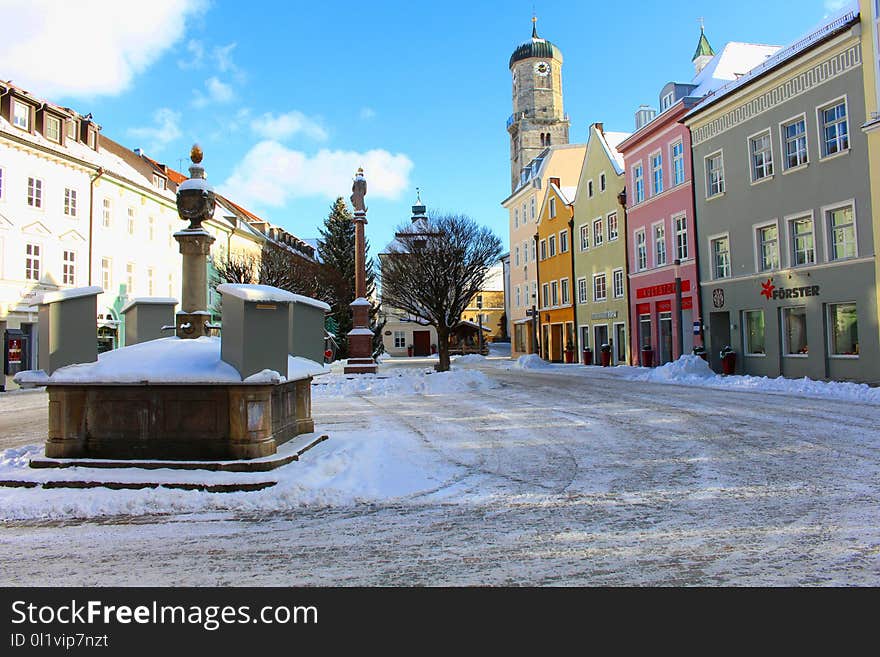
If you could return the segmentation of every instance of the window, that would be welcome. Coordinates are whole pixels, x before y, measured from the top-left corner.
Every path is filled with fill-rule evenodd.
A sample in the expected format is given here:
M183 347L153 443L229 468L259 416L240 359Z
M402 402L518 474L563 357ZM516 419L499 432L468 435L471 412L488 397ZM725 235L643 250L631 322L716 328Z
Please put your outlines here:
M111 260L108 258L101 258L102 286L105 291L110 291L112 284L111 269Z
M153 182L156 187L161 190L166 189L166 179L156 174L153 174Z
M641 229L635 233L636 241L636 269L639 271L647 269L647 250L645 229Z
M665 224L655 224L653 228L655 249L655 266L659 267L665 265L667 261L667 254L665 238Z
M586 278L580 278L577 280L578 296L578 303L585 304L588 300L588 293L587 282Z
M793 266L807 265L815 263L813 220L810 216L791 219L789 222L790 240L792 247L791 262Z
M594 246L599 246L603 243L604 235L603 221L601 218L593 221L593 240Z
M856 256L856 241L853 206L845 206L840 208L833 209L826 212L829 233L830 251L830 260L837 260Z
M519 223L519 211L518 209L514 209L514 227L518 229Z
M684 151L683 144L680 140L672 146L673 174L673 186L674 186L684 183L685 179Z
M687 218L684 214L673 219L675 231L676 258L682 261L686 260L689 254L688 247L688 239Z
M75 252L65 250L63 253L63 261L62 282L66 285L75 285Z
M29 177L28 179L27 194L27 204L32 207L38 208L42 208L42 180L40 179Z
M594 191L593 180L589 180L587 185L588 193L588 197L592 198L594 195Z
M760 310L744 311L743 316L742 324L744 335L744 348L747 355L765 355L765 325L764 312Z
M650 157L652 177L652 195L656 195L663 192L662 153L656 153Z
M520 262L520 252L519 247L515 247L514 256L514 264L515 266L519 266Z
M93 149L96 149L96 132L93 130L88 130L88 146Z
M829 341L829 355L834 356L859 356L858 324L856 304L851 303L828 305Z
M616 212L614 213L610 213L607 217L607 232L608 240L611 241L617 240L619 235L618 222L618 217Z
M808 348L806 314L806 307L791 307L783 308L783 318L784 334L783 343L785 354L791 356L804 355L808 355Z
M661 104L660 111L662 112L668 109L673 105L674 99L674 93L670 92L661 98Z
M148 237L150 241L154 240L155 236L155 218L151 216L148 219Z
M782 125L782 136L784 147L784 160L786 169L792 169L804 165L808 163L808 157L806 131L806 121L804 117L787 123Z
M103 203L102 226L105 228L109 228L111 225L111 203L110 199L104 198Z
M134 290L134 272L135 268L134 263L129 262L126 266L126 277L127 291L129 295L133 294Z
M402 349L406 347L405 332L403 331L394 331L393 338L394 344L394 348Z
M147 292L148 296L154 296L154 269L150 266L147 270Z
M559 285L558 281L551 281L551 288L552 306L559 306Z
M637 164L633 168L634 192L634 196L633 200L634 204L641 203L644 199L644 187L643 170L641 164Z
M545 283L542 286L542 299L543 301L542 306L546 308L549 306L549 284Z
M516 307L520 307L521 303L521 290L520 286L516 286L515 289L515 305Z
M849 141L846 102L843 100L819 110L822 131L821 142L823 158L845 151L849 148Z
M556 198L551 196L549 206L549 215L551 219L557 217L556 206Z
M724 193L724 182L723 159L722 155L719 151L719 153L706 157L706 174L707 198L708 198Z
M562 279L560 282L561 288L562 304L566 305L570 304L571 300L570 298L569 281L568 279Z
M536 251L537 245L534 239L531 243L530 247L531 255L531 260L534 261L536 260Z
M522 262L526 264L529 260L529 246L528 242L522 242ZM532 258L534 261L534 242L531 249L532 253Z
M552 257L556 255L556 235L550 235L548 239L549 257Z
M40 245L28 243L26 247L25 276L25 280L40 281L41 259L41 249Z
M67 137L72 140L77 140L76 120L71 120L67 122Z
M15 100L12 101L13 111L13 125L24 130L30 130L30 106Z
M594 283L594 301L605 301L607 297L606 282L606 275L603 273L594 275L593 285Z
M61 136L61 123L60 119L48 115L44 115L44 136L49 140L60 144Z
M535 218L536 208L536 204L534 196L531 198L530 209L530 217L533 221ZM525 210L522 215L525 216Z
M623 298L625 293L625 285L623 269L617 269L613 271L613 294L615 298Z
M713 267L713 278L717 279L730 277L731 273L730 266L730 257L729 236L724 236L711 240L711 248Z
M564 253L568 252L568 232L564 230L559 233L560 253Z
M757 248L758 258L758 271L767 271L779 268L778 235L777 225L773 225L763 226L756 229Z
M68 216L76 216L77 212L77 195L76 191L66 187L64 197L64 214Z
M752 181L756 182L773 176L773 165L771 139L769 130L760 134L749 139L749 148L751 168Z
M135 235L135 212L134 208L129 207L128 210L127 226L128 234L131 235Z
M580 226L580 250L583 251L587 250L589 247L589 226L585 224L585 225Z
M603 193L606 189L606 176L604 172L600 174L599 181L599 191Z

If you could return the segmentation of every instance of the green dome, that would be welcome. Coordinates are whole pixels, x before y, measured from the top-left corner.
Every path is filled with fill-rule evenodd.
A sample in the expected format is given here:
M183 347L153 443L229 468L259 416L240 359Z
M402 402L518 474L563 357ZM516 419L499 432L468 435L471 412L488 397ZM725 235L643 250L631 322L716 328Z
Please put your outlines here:
M534 36L530 41L519 46L510 57L509 68L512 68L516 62L531 58L537 58L556 59L562 61L562 54L558 47L546 40Z

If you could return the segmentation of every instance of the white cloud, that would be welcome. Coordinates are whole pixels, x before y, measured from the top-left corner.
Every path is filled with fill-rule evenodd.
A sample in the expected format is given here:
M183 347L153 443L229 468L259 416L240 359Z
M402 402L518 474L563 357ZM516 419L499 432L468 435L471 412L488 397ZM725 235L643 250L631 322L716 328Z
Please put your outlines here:
M234 42L223 46L215 47L212 52L212 55L219 71L223 73L228 72L236 72L239 70L232 61L231 54L237 45L238 44Z
M369 107L363 107L360 111L359 115L362 120L368 120L373 119L376 115L376 111Z
M235 96L232 86L221 81L216 77L211 77L204 83L208 93L205 94L200 91L195 91L194 98L192 105L197 108L202 108L212 104L224 104L233 100Z
M182 134L179 126L181 119L181 114L168 108L161 108L154 113L153 120L154 126L128 129L128 134L134 138L142 140L147 143L142 144L148 155L162 151L165 146L179 138Z
M55 0L0 0L0 15L4 16L3 45L0 49L0 70L3 76L39 96L86 96L119 94L130 85L134 76L144 71L184 35L187 20L207 7L206 0L153 0L148 3L120 2L116 0L93 0L86 5L79 2L59 2Z
M313 139L322 141L328 138L327 132L318 120L310 118L301 112L294 110L274 117L273 113L266 113L251 122L251 127L254 132L266 139L285 139L297 134L303 134Z
M197 40L190 40L186 46L187 54L188 59L180 60L178 62L179 68L186 70L200 68L204 62L205 51L203 43Z
M363 167L368 183L368 198L398 199L403 191L410 187L409 176L414 164L405 154L394 154L382 149L375 149L363 153L348 151L322 149L313 155L289 149L275 141L267 140L256 144L236 167L231 175L219 188L220 192L247 206L284 206L290 199L317 196L329 199L348 195L353 177L358 167Z

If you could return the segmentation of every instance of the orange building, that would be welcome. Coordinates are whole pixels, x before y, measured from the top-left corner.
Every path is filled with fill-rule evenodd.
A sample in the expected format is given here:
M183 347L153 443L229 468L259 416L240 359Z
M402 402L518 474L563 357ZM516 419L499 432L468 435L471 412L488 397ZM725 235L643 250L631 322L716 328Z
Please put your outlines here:
M572 225L573 209L571 204L577 187L560 187L558 178L550 178L539 217L537 229L538 277L539 301L538 316L541 358L554 362L573 362L577 350L575 330L572 283L573 262L572 257Z

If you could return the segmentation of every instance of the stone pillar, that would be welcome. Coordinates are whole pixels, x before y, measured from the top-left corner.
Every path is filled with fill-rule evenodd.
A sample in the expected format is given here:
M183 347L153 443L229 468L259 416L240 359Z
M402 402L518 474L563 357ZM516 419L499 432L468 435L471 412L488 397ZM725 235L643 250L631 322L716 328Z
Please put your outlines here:
M372 347L373 333L369 327L369 314L370 304L366 297L366 278L365 263L366 253L365 240L366 208L363 204L363 197L366 192L366 184L362 172L359 168L353 188L352 202L355 207L354 217L355 227L355 289L356 299L349 305L352 309L353 329L348 333L349 357L344 368L344 373L377 373L377 364L372 357Z
M181 309L176 316L176 335L180 338L197 338L209 334L206 324L210 319L210 314L207 310L207 262L211 246L216 239L202 228L194 230L186 229L173 234L182 255L182 292Z

